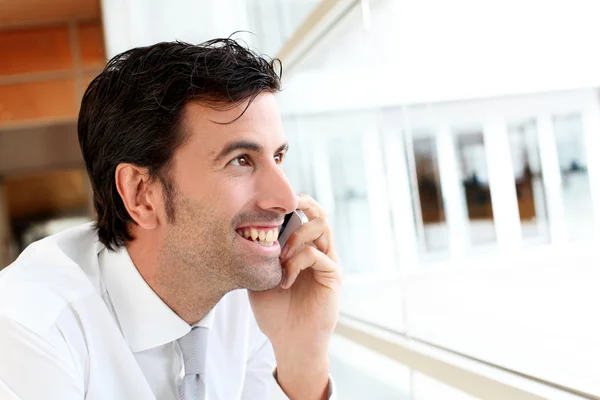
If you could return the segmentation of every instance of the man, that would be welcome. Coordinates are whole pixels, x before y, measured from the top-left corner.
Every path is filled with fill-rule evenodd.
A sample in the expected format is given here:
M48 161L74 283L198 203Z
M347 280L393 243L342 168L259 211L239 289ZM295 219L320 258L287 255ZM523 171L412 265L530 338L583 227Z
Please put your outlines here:
M82 101L78 124L79 141L92 185L98 221L43 239L26 249L16 262L0 273L0 399L224 399L322 399L335 397L328 372L328 344L338 316L341 277L330 228L322 208L308 196L295 194L280 167L288 150L274 96L281 84L271 63L230 39L218 39L196 46L178 42L133 49L113 58L88 88ZM276 239L285 214L301 208L310 220L292 235L283 250Z

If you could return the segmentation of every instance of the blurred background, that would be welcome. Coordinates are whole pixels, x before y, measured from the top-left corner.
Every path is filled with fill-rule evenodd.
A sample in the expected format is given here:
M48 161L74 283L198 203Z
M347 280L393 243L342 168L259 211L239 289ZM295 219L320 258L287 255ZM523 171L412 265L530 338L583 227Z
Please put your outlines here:
M346 277L341 320L331 346L332 373L341 399L600 399L600 373L600 102L599 1L589 0L187 0L0 0L0 268L10 263L30 242L93 218L88 180L77 143L76 122L81 93L110 57L131 47L178 39L195 43L232 34L259 52L282 59L284 91L278 96L291 148L284 168L297 191L309 193L325 206L333 226Z

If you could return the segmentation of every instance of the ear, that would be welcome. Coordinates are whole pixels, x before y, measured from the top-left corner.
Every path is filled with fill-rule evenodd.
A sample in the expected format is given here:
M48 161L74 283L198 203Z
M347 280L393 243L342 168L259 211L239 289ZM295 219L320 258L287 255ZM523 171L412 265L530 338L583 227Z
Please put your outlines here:
M143 168L132 164L122 163L117 166L115 173L115 177L116 187L129 214L132 218L141 228L150 230L158 227L160 204L160 192L157 188L157 182L151 179L147 168Z

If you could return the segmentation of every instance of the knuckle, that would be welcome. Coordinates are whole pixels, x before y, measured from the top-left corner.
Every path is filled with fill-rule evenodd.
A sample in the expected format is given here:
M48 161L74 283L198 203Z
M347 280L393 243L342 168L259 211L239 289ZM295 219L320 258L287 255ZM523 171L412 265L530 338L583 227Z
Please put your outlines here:
M323 215L319 215L319 216L315 218L316 223L317 223L321 226L325 226L326 224L326 220L324 216Z
M298 245L302 242L302 232L301 228L291 233L288 239L287 244L288 242L290 247L294 247Z
M299 262L297 257L293 257L287 261L285 267L288 273L292 273L296 270L298 269L298 262Z
M307 246L306 250L309 256L313 257L317 257L321 252L315 247L311 246Z

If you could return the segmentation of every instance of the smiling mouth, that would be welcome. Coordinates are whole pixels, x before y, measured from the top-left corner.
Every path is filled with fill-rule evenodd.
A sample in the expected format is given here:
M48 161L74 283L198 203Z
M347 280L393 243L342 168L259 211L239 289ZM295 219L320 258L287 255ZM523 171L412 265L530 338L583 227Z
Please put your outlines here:
M258 244L262 246L269 247L273 246L276 242L279 235L279 227L275 228L267 229L253 228L249 227L247 228L241 228L236 230L237 234L245 239Z

